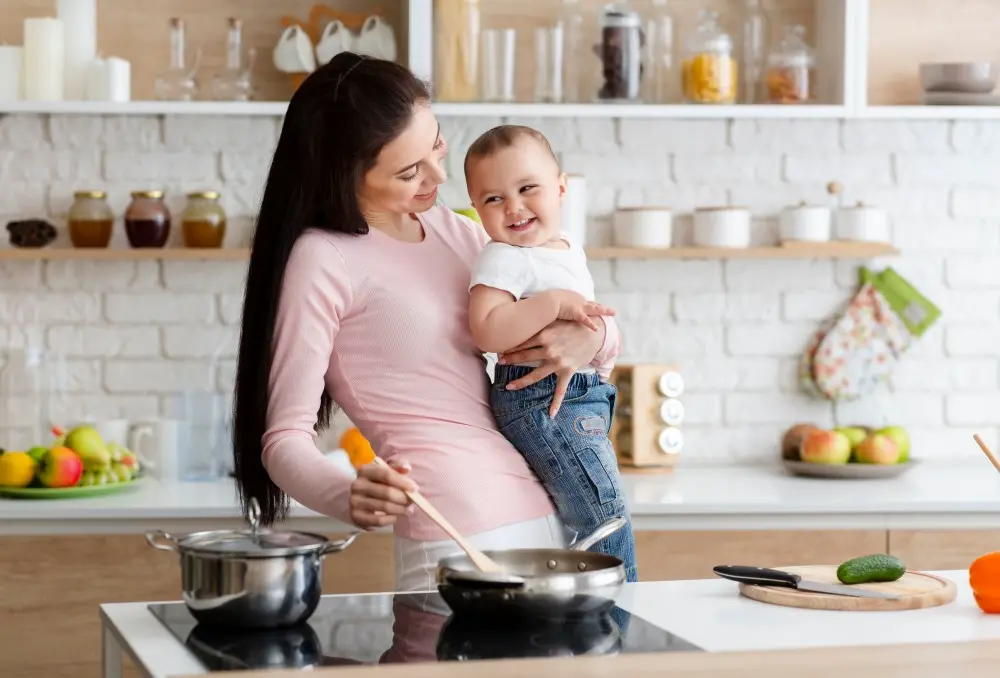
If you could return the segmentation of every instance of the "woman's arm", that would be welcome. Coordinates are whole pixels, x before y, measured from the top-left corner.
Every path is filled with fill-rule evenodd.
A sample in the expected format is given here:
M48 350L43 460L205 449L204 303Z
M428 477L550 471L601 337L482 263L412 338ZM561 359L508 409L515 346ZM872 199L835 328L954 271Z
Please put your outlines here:
M262 440L264 465L273 481L291 497L314 511L351 523L349 499L353 477L322 454L315 444L317 416L340 318L350 303L351 293L345 266L339 253L331 243L302 237L291 253L283 283L272 349L266 430Z

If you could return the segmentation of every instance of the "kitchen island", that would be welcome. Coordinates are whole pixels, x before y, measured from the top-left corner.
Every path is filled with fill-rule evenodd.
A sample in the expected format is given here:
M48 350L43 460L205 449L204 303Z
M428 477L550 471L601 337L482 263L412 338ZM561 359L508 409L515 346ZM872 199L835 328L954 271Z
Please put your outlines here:
M969 590L967 569L934 572L956 584L958 592L954 602L933 608L887 612L852 612L811 610L770 605L741 597L735 583L720 579L649 582L626 585L616 605L632 615L623 645L628 645L632 632L650 634L651 628L666 632L672 640L658 648L644 647L598 661L574 658L571 663L549 660L531 665L541 674L553 675L556 666L571 675L634 675L646 659L664 670L673 663L710 666L712 654L751 653L761 665L784 663L779 654L767 654L777 650L834 649L835 653L815 655L827 657L825 666L815 659L809 675L831 675L812 670L833 670L840 658L848 658L860 648L904 644L902 655L935 649L952 658L974 657L982 650L971 644L962 650L946 644L1000 640L1000 615L981 614ZM343 672L347 664L372 664L361 676L403 675L403 669L414 670L446 653L437 634L448 632L441 613L427 613L422 617L403 614L392 625L391 607L382 606L381 617L372 613L377 598L387 598L389 594L374 594L368 614L354 614L333 625L315 624L322 645L321 662ZM274 657L258 645L253 652L237 654L233 644L193 642L186 628L178 634L187 639L187 647L151 611L147 603L101 605L101 620L105 641L105 678L119 678L123 650L146 677L153 678L210 673L205 663L225 659L253 664ZM527 671L526 660L480 663L473 657L447 656L475 662L476 676L513 675L503 664L515 664ZM441 659L420 675L467 675L472 667ZM924 674L928 666L921 660L904 661L907 676L932 675L954 677L966 675L951 671ZM595 643L586 648L593 652L615 654L618 650ZM287 648L286 638L271 637L276 649ZM409 666L392 669L384 663L403 663ZM468 653L470 645L466 643L461 651Z

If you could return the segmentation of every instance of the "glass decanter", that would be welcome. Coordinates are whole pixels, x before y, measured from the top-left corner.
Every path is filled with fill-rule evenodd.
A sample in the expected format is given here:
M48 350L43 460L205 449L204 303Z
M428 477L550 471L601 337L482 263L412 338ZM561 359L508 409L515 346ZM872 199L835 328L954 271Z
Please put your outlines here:
M154 85L155 96L160 100L191 101L196 97L199 89L199 85L195 76L200 60L200 50L197 51L193 66L189 70L185 64L185 25L183 20L179 18L170 18L170 68L157 76Z
M230 101L249 101L253 98L254 92L252 77L252 71L256 56L256 50L252 48L247 51L247 62L245 67L243 61L243 47L242 20L234 18L228 18L228 26L226 68L216 75L213 81L213 94L215 99Z

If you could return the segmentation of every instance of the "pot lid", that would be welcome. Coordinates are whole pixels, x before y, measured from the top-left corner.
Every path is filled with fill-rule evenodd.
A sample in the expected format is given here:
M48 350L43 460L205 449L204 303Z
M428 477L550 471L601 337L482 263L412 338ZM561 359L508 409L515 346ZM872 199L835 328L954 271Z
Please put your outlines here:
M259 505L255 498L250 498L249 507L250 528L246 530L222 530L194 533L188 535L179 541L179 546L185 550L218 555L226 555L248 557L266 557L305 554L323 549L330 541L321 535L304 532L288 531L278 531L259 527L260 517Z

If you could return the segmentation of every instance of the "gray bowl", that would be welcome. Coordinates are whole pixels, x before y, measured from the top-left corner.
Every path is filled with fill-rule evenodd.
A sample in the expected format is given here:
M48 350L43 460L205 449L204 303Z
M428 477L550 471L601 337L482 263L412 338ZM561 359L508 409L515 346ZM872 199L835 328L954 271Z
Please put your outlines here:
M1000 67L996 62L981 62L927 63L920 64L920 74L921 82L925 92L945 92L987 94L993 91L997 84Z

